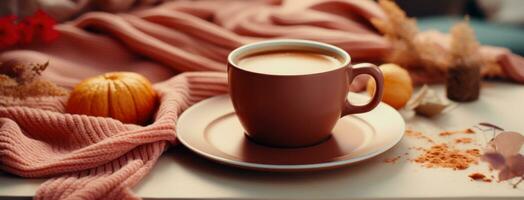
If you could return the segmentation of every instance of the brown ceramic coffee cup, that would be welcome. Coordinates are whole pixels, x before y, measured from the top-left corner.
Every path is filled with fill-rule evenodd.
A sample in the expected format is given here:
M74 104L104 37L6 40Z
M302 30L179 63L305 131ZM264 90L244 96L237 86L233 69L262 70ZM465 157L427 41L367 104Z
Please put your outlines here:
M234 108L247 136L255 142L266 145L282 147L301 147L316 144L329 138L332 130L340 117L350 114L367 112L376 107L381 100L383 87L383 76L377 66L366 63L353 66L350 63L350 55L343 50L335 46L318 42L303 40L281 39L283 40L271 40L244 45L231 52L228 57L228 77L230 93ZM239 60L250 55L273 51L289 51L308 51L320 53L335 57L340 61L340 66L330 70L317 73L290 75L283 75L251 71L244 69L238 65ZM357 76L362 74L371 75L376 83L376 91L370 102L364 105L353 105L346 99L352 80Z

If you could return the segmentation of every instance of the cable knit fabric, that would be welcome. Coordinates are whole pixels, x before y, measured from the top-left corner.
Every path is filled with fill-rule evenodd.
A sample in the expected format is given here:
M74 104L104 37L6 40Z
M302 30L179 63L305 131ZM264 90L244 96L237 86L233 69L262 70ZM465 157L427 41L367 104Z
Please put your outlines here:
M368 21L372 18L384 19L384 12L372 1L350 0L300 1L181 1L168 2L155 7L122 13L89 12L72 21L56 26L61 35L57 42L47 45L38 45L1 52L0 61L11 59L22 59L32 62L50 62L48 69L44 72L43 77L69 89L82 79L110 71L131 71L141 73L155 83L154 88L160 96L160 105L151 125L143 126L122 123L114 119L64 113L64 107L67 97L44 97L19 100L8 97L0 97L0 169L22 177L50 177L36 192L35 199L49 200L54 199L139 199L130 191L151 169L164 150L170 145L176 144L176 118L189 106L203 99L227 92L226 59L228 53L240 45L269 38L292 38L307 39L330 43L339 46L350 53L354 62L363 61L380 61L390 49L390 44L373 29ZM485 53L498 60L513 80L524 81L523 59L506 50L500 50ZM362 80L353 89L357 90L363 87Z
M135 198L130 191L130 187L136 184L151 168L168 145L176 143L175 124L178 115L185 109L196 102L206 98L227 92L227 81L224 73L214 72L186 72L167 81L154 85L155 89L159 95L161 103L153 124L143 127L131 124L124 124L115 119L80 115L72 115L63 113L63 102L67 99L59 97L39 99L32 102L24 101L17 106L13 101L10 106L0 107L0 152L2 164L1 169L23 177L55 177L44 183L37 192L36 199L120 199ZM49 107L48 104L62 105L57 107Z

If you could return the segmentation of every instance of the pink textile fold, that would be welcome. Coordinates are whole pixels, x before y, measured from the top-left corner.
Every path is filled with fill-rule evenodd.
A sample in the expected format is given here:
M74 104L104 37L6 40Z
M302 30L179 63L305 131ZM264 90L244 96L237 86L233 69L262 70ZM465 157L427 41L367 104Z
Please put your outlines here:
M15 58L22 58L30 61L39 62L50 60L50 66L43 76L65 87L71 87L82 79L108 71L133 71L143 74L154 82L165 80L177 73L185 71L225 71L225 63L227 54L238 46L251 42L271 38L294 38L309 39L334 44L349 52L352 56L353 61L379 61L388 51L391 45L370 27L370 18L384 18L384 14L376 3L369 1L351 0L313 1L302 1L284 2L280 4L274 4L263 1L178 1L165 3L155 7L124 13L113 14L102 12L89 12L72 21L56 26L61 35L59 39L50 45L29 46L24 48L3 52L0 56L0 61Z
M160 95L160 106L151 125L145 126L121 123L115 119L63 113L66 97L47 97L19 100L0 96L0 169L22 177L51 177L38 190L35 199L136 199L131 190L151 169L164 150L171 144L176 144L176 121L179 114L191 105L203 99L227 92L226 67L226 57L229 52L240 45L269 38L292 38L307 39L330 43L339 46L350 53L354 63L364 61L380 61L391 49L390 44L369 23L370 18L384 19L385 15L375 2L362 0L290 1L180 1L168 2L155 7L122 13L89 12L72 21L56 26L61 35L57 41L48 45L35 45L0 53L0 61L16 58L36 62L44 62L49 60L50 64L43 77L69 89L82 79L111 71L133 71L142 74L155 83L154 88ZM524 82L523 58L503 49L484 52L488 56L493 56L512 80ZM358 90L364 87L365 79L357 82L353 89Z
M0 169L24 177L54 177L43 184L37 192L35 199L110 199L137 198L130 192L130 188L146 175L167 146L176 142L175 122L179 114L189 106L203 99L227 92L227 81L224 73L216 72L186 72L154 86L159 95L161 103L152 124L144 127L131 124L124 124L115 119L80 115L74 115L63 113L63 106L66 98L60 97L37 99L31 99L24 101L9 101L7 106L0 107L0 152L2 164ZM49 107L49 104L60 105L56 107Z

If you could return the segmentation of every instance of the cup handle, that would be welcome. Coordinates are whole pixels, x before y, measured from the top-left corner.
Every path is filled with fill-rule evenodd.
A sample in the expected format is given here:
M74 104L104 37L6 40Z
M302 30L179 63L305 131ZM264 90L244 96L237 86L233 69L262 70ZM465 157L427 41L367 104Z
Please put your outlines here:
M348 76L351 83L357 75L367 74L371 76L374 80L376 84L376 89L372 98L367 104L357 106L350 103L346 97L344 108L342 112L342 117L349 114L353 114L367 112L371 110L377 106L380 102L382 98L383 92L383 82L384 82L382 73L379 68L375 65L370 63L362 63L360 64L353 65L353 68L350 70L348 70Z

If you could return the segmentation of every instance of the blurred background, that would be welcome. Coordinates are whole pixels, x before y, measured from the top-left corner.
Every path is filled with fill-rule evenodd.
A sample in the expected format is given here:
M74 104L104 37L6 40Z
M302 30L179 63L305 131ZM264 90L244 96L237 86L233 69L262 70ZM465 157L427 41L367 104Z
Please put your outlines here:
M407 15L417 17L418 24L422 30L435 29L446 32L455 22L463 19L463 16L470 15L471 23L475 30L478 38L481 43L490 45L507 47L517 54L524 55L524 0L442 0L432 1L428 0L424 1L418 0L396 0L397 4L406 11Z
M507 47L517 54L524 55L524 0L396 0L395 2L410 16L417 17L418 24L422 30L435 29L446 32L448 28L458 20L462 20L465 15L470 16L472 25L476 31L479 41L484 44ZM18 16L25 16L30 14L39 8L43 9L54 17L59 21L66 21L74 18L80 15L87 10L101 10L113 12L161 3L167 0L0 0L0 17L9 14L14 14ZM278 4L281 0L267 0Z

